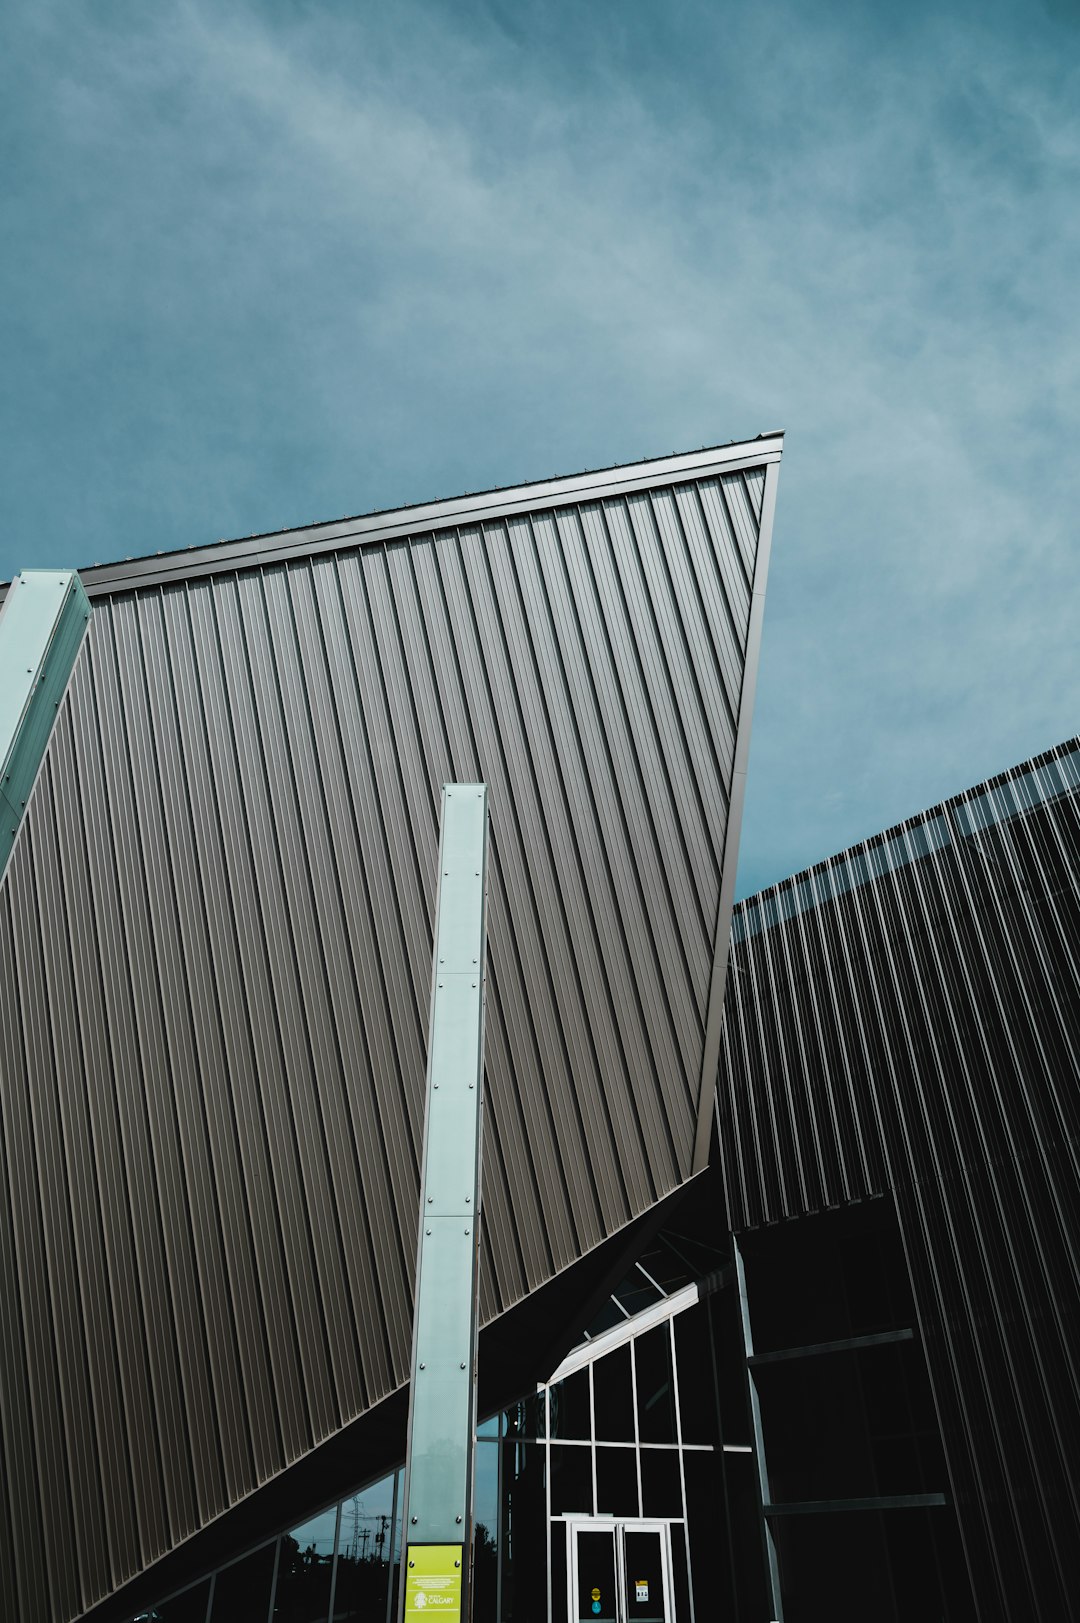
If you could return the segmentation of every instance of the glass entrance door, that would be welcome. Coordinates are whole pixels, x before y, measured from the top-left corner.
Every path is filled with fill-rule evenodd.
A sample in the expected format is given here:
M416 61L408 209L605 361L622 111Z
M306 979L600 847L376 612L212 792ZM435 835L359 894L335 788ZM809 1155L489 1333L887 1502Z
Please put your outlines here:
M575 1520L567 1523L569 1543L568 1580L568 1615L572 1623L675 1623L672 1596L669 1524L645 1521Z

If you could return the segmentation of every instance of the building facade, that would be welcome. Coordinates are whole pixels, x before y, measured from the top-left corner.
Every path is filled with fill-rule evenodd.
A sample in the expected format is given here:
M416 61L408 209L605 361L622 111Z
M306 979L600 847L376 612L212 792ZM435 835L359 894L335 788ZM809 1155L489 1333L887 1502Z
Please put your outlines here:
M559 1365L597 1289L662 1222L664 1204L707 1165L750 709L782 439L768 436L711 451L83 571L91 617L0 886L0 1080L4 1141L0 1269L7 1307L0 1373L5 1435L0 1613L27 1620L126 1617L184 1575L397 1462L404 1440L440 795L444 781L485 781L491 805L480 1397L495 1408Z
M6 1297L0 1364L0 1615L36 1623L388 1623L395 1618L439 799L443 781L487 782L492 824L474 1561L476 1623L673 1623L1069 1617L1076 1586L1077 1051L1080 1047L1080 745L1069 743L732 909L735 858L781 439L768 437L683 457L82 572L92 616L0 886L0 1279Z

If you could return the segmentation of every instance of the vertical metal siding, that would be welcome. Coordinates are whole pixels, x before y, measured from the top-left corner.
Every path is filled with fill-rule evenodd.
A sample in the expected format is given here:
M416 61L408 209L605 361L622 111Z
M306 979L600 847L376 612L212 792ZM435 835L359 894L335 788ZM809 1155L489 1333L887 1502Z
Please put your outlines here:
M73 1619L378 1401L407 1378L439 792L444 780L482 779L491 787L492 829L482 1308L490 1321L689 1177L763 481L753 468L537 507L440 529L182 573L160 585L95 592L93 622L0 895L0 1262L5 1293L0 1359L3 1442L0 1613L30 1623Z
M744 904L736 912L718 1096L723 1160L733 1226L748 1229L892 1188L896 1195L980 1617L1015 1620L1070 1615L1078 1571L1080 1382L1080 754L1074 741Z

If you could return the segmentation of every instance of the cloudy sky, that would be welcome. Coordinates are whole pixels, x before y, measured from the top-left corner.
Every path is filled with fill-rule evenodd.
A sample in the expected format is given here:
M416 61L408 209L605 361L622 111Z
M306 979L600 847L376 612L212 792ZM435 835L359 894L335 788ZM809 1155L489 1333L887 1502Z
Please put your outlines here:
M740 879L745 894L1079 730L1080 456L1080 0L978 5L708 4L687 0L394 0L394 4L13 0L0 21L0 189L0 572L141 554L786 429Z

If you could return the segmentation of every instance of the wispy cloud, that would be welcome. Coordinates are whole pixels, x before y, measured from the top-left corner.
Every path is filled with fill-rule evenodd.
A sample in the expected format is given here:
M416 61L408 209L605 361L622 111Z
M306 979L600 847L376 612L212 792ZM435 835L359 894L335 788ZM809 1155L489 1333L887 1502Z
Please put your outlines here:
M826 7L396 5L390 8L183 5L83 7L51 0L10 27L5 105L13 180L0 323L9 361L2 412L8 569L43 555L81 560L171 546L785 427L788 432L744 843L744 885L779 876L1075 729L1079 693L1075 660L1077 474L1069 449L1080 415L1075 277L1080 237L1075 32L1059 19L984 8L963 19L916 7L898 21Z

